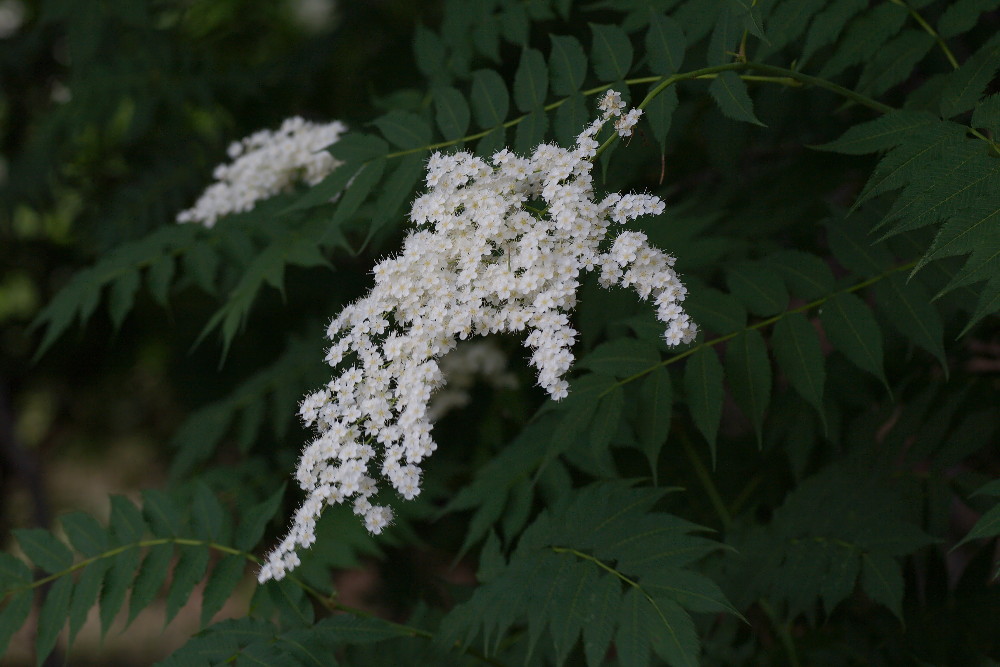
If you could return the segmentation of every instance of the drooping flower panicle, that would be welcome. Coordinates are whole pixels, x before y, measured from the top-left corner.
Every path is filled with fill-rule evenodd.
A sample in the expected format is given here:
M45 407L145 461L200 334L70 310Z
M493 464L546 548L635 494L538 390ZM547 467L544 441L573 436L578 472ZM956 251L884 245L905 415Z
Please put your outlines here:
M208 187L193 207L177 215L177 222L197 222L212 228L219 217L251 210L257 202L287 190L300 181L314 186L341 164L325 149L336 142L347 127L338 120L327 124L314 124L297 116L285 120L277 131L261 130L229 146L228 153L233 162L217 166L213 175L217 182Z
M624 136L630 133L639 111L625 112L619 94L609 90L599 106L604 113L580 134L572 150L543 143L527 158L502 149L488 162L467 152L431 155L427 169L427 192L415 200L410 217L416 228L406 237L401 254L384 260L374 268L375 285L368 295L344 308L327 328L332 345L325 360L341 371L330 383L301 402L300 415L318 434L301 455L295 478L308 494L289 533L268 557L259 574L260 581L281 577L300 562L295 550L315 541L315 522L326 505L350 502L371 533L380 533L392 519L390 508L372 503L382 478L407 500L420 494L421 462L435 450L427 402L444 381L438 359L470 336L528 330L524 343L531 351L530 364L538 370L538 382L556 401L568 395L566 375L574 359L571 349L577 334L570 323L582 271L599 270L600 285L632 287L643 299L653 299L669 345L692 341L697 330L681 307L686 291L672 267L674 259L648 243L642 232L624 231L607 244L609 228L644 215L662 213L665 204L657 197L643 194L613 194L595 202L591 171L598 146L595 136L610 117L627 118L617 129ZM530 207L529 202L544 201L542 211Z

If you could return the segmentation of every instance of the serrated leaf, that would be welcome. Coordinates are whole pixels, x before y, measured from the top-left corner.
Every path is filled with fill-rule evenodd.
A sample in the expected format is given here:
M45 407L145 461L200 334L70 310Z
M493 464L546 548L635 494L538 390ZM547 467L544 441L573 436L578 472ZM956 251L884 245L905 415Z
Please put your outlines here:
M1000 5L1000 0L956 0L947 7L941 15L938 24L938 31L941 37L947 39L967 31L975 26L981 13L995 9Z
M548 128L548 117L544 110L537 109L526 115L517 125L515 132L515 147L517 152L524 155L530 154L533 150L537 146L543 141Z
M582 633L584 650L588 666L597 667L604 663L604 659L612 638L622 596L621 585L618 580L612 577L601 577L594 583L592 601L592 616L591 621L584 625Z
M171 499L161 491L153 489L147 489L142 492L143 504L143 513L154 535L160 537L177 536L181 528L182 520L179 512Z
M525 48L522 52L520 62L516 72L513 87L514 98L517 108L523 112L537 111L544 106L548 87L548 69L544 58L540 51L530 48Z
M791 293L801 298L809 300L824 296L832 292L834 288L834 277L826 261L815 255L796 250L783 250L769 256L766 260L767 264L775 269L784 279L786 285Z
M129 606L128 625L138 616L138 614L157 598L169 572L174 553L174 544L170 543L151 545L143 559L131 588Z
M858 89L871 96L878 96L907 79L916 66L935 44L934 38L922 30L914 28L903 31L891 39L881 47L867 63L859 78Z
M376 158L385 156L389 151L389 145L381 138L375 135L358 132L351 132L344 135L327 149L336 159L349 164L353 164L356 170L362 163ZM337 174L343 167L334 170L333 174Z
M0 593L5 593L18 587L30 585L32 582L32 570L20 559L8 553L4 553L0 552Z
M855 155L868 154L891 148L907 141L916 130L939 122L933 115L925 111L916 111L903 109L893 111L870 121L854 125L837 139L829 143L813 146L815 149Z
M683 62L686 45L686 40L683 30L678 22L672 18L656 12L652 12L648 29L645 36L646 51L650 70L655 74L663 76L669 76L679 71Z
M624 390L621 385L615 385L609 392L602 396L590 422L589 439L591 448L597 450L606 450L617 432L624 405Z
M582 359L578 365L583 368L588 368L599 373L623 379L648 370L660 362L660 358L658 352L649 342L628 338L619 338L600 345Z
M706 56L707 65L714 67L731 62L737 49L744 27L742 17L738 16L734 7L727 7L718 13L713 27Z
M716 462L716 438L721 418L723 398L723 368L714 349L706 347L696 352L687 359L685 370L685 394L689 409L697 427L708 442L711 454L713 469Z
M767 264L759 262L741 262L727 271L726 282L731 292L740 299L750 312L760 316L769 316L784 311L788 304L788 294L783 283L775 270Z
M588 123L589 119L587 104L585 98L579 94L573 94L566 99L557 109L555 114L554 131L556 138L560 145L566 148L570 148L575 145L578 136L582 128Z
M974 107L1000 67L1000 34L989 40L957 70L948 74L947 81L941 94L941 111L943 117L949 118L969 110Z
M666 138L671 127L673 115L677 108L679 100L675 86L671 86L656 96L644 110L644 116L650 124L654 135L661 148L661 152L666 152Z
M242 551L252 551L263 535L267 525L277 512L284 494L284 485L270 497L252 508L245 514L243 520L234 536L235 547Z
M577 39L571 36L550 35L551 47L548 68L551 78L550 84L553 92L559 95L573 95L581 88L586 77L587 59L582 46Z
M972 117L972 126L978 128L985 128L996 134L1000 133L1000 93L996 93L985 98L976 105Z
M691 290L685 302L685 308L699 325L719 334L724 334L743 329L746 324L746 311L740 303L730 295L715 289L703 287Z
M24 625L32 608L34 597L34 589L22 591L11 596L4 607L0 611L0 646L9 646L11 637Z
M66 620L69 609L70 600L73 589L73 579L67 575L56 580L47 593L39 615L37 631L35 640L36 652L36 664L41 665L49 655L54 647L58 635Z
M223 525L226 518L226 513L215 494L203 482L197 482L195 490L192 507L192 520L195 530L195 535L200 538L211 541L221 540Z
M640 386L637 426L639 442L650 465L655 483L659 453L669 434L672 416L673 390L669 372L666 368L660 367L652 371L642 382Z
M880 307L884 310L890 323L906 338L934 355L946 370L947 364L943 343L943 328L940 316L930 301L930 296L922 286L915 281L906 282L905 277L898 274L894 274L876 284L876 293Z
M425 163L425 157L421 154L412 154L402 158L399 164L389 177L385 179L383 187L376 199L375 212L371 227L372 232L376 231L396 216L403 205L407 203L416 184L424 173Z
M219 266L219 258L215 250L206 244L196 244L187 252L183 256L182 262L184 267L184 274L193 277L194 281L205 293L212 295L216 293L215 277Z
M470 111L463 95L456 89L452 87L442 87L433 91L432 96L434 102L436 123L444 138L448 140L456 140L464 136L468 128L470 120Z
M615 25L605 25L589 23L592 35L591 63L595 74L601 82L612 82L624 79L631 68L633 56L633 48L627 34L619 27Z
M381 179L387 160L384 158L380 158L366 164L360 172L355 176L355 180L345 192L336 209L333 218L329 224L334 227L338 226L350 218L367 198L374 187Z
M655 631L649 621L656 613L648 601L635 587L626 592L619 605L615 638L615 645L621 664L637 667L644 667L650 664L650 636Z
M93 557L103 552L107 547L108 542L106 531L95 518L83 512L74 512L60 517L60 523L70 542L75 549L86 557Z
M106 571L111 564L109 560L102 559L94 562L84 568L75 586L73 593L69 611L69 631L68 646L72 646L76 636L88 617L90 610L96 603Z
M855 215L847 218L835 218L828 221L827 226L828 242L835 257L842 266L860 277L871 277L879 275L891 268L893 261L891 253L880 243L873 243L867 236L867 230L860 216Z
M166 307L168 303L169 290L176 271L176 263L173 256L169 255L165 255L154 261L150 266L146 276L148 288L155 301L160 305Z
M503 124L509 110L509 95L503 79L494 70L477 70L473 75L471 98L473 114L478 125L482 128L491 128Z
M753 104L747 91L746 85L736 73L727 71L719 73L709 86L709 92L718 105L721 112L726 116L734 120L751 123L759 126L766 127L754 114Z
M205 576L210 554L209 548L205 546L188 546L181 550L181 555L174 568L166 602L166 611L165 624L169 624L180 610L187 602L195 585Z
M904 583L901 569L897 561L891 556L876 552L864 554L862 558L861 587L871 599L888 607L899 620L903 621L902 603L904 592Z
M835 295L822 306L819 314L825 332L831 343L857 366L878 378L891 394L884 370L883 363L882 332L869 307L855 295L842 292Z
M69 568L73 562L73 553L49 531L42 529L17 529L11 531L25 555L38 567L50 574L60 572Z
M990 279L982 289L974 311L968 322L959 335L960 338L969 332L982 318L1000 311L1000 279L997 279L994 273L994 278ZM1000 255L1000 248L998 248L995 256Z
M207 625L215 615L221 609L243 577L247 563L246 558L240 554L230 554L221 559L214 567L203 590L200 623L202 627Z
M766 345L758 330L747 330L728 343L726 351L726 375L733 394L733 398L753 425L759 447L762 441L762 434L763 415L769 403L772 383L772 374Z
M430 142L431 133L429 127L423 118L413 113L397 109L393 110L374 120L373 123L388 141L402 149L416 149L426 147Z
M127 545L139 541L145 533L146 526L140 511L133 503L123 496L113 494L110 499L111 507L110 525L116 545Z
M883 46L885 42L899 33L908 16L906 8L890 3L885 3L873 7L851 21L845 30L832 56L820 71L819 76L823 78L831 78L850 66L869 61Z
M141 281L139 272L135 269L124 273L113 282L111 286L108 304L109 311L115 330L119 329L132 306Z
M800 66L808 61L817 50L836 41L844 27L856 15L866 8L869 4L867 0L834 0L827 8L815 16L809 27L800 61Z
M122 607L140 559L140 550L136 548L131 548L111 558L111 564L106 570L100 596L100 616L102 636L106 634L116 616Z
M825 426L825 415L823 405L823 398L825 379L824 359L816 331L802 313L790 313L780 319L775 326L772 342L775 356L780 366L797 392L816 409Z

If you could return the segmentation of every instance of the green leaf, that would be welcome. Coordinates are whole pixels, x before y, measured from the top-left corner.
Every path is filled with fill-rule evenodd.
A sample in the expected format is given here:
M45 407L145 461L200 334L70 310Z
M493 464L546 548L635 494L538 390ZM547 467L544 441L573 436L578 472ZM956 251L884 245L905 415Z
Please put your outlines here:
M729 6L718 13L711 35L706 56L708 66L718 66L731 62L737 49L744 26L744 21L737 13L736 8Z
M108 305L113 325L116 330L120 327L132 306L141 281L139 272L134 270L125 273L112 283Z
M823 78L831 78L852 65L868 62L884 47L886 41L899 34L901 28L908 18L908 11L903 7L890 3L885 3L873 7L850 22L831 57L817 75Z
M130 548L111 558L111 564L106 570L100 596L100 610L101 632L104 636L122 607L137 567L139 564L140 552L139 548Z
M205 244L196 244L184 255L182 261L185 275L191 276L195 282L205 293L214 295L217 290L215 282L219 264L219 257L212 247Z
M995 9L1000 5L1000 0L957 0L949 4L941 15L938 24L938 32L942 38L947 39L969 30L977 24L981 13Z
M829 143L813 146L815 149L853 155L868 154L895 147L907 141L916 130L940 122L933 115L925 111L916 111L903 109L890 112L875 119L852 126L839 138Z
M477 70L473 75L471 94L472 108L474 117L478 125L483 128L491 128L504 124L509 108L509 95L503 80L497 72L490 70Z
M672 86L657 95L645 109L644 116L651 125L654 136L660 145L662 152L666 153L666 138L669 132L674 114L679 103L676 87Z
M36 664L41 665L49 655L54 647L58 635L66 620L69 609L70 599L73 589L73 579L67 576L57 579L47 593L39 615L36 639Z
M107 559L102 559L85 567L76 583L73 593L69 611L69 633L68 646L72 645L79 631L87 619L90 611L96 602L107 570L113 564Z
M123 496L113 494L110 499L111 507L110 525L114 539L115 545L128 545L139 541L146 532L146 526L140 511L133 503Z
M169 624L180 610L187 602L196 584L201 581L205 574L209 560L210 552L208 546L187 546L181 551L181 555L174 568L166 602L166 613L165 624Z
M584 127L590 121L586 99L581 94L573 94L564 101L556 110L554 125L554 131L556 138L560 145L566 148L570 148L575 145L578 136Z
M51 532L43 529L16 529L11 531L25 555L38 567L50 574L60 572L69 568L73 562L73 554L63 543L53 536Z
M735 72L720 72L708 87L710 93L724 115L734 120L746 122L766 127L754 114L753 104L747 92L746 84Z
M941 111L943 117L949 118L972 109L976 104L1000 67L1000 34L989 40L957 70L947 75L947 82L941 94Z
M206 626L227 601L242 578L247 566L247 559L242 554L229 554L220 560L215 566L205 586L202 596L202 603L200 621L202 627Z
M166 580L174 554L174 543L152 545L147 552L131 587L129 606L128 625L138 616L138 614L157 598L163 585Z
M972 119L972 126L978 128L985 128L996 134L1000 134L1000 93L996 93L985 98L976 104Z
M823 397L825 378L824 360L816 331L802 313L790 313L780 319L775 326L772 342L776 360L797 392L816 409L825 426L825 415L823 407Z
M192 522L194 526L196 537L210 541L218 541L222 539L223 527L226 517L225 512L216 495L204 482L197 482L195 490L192 508Z
M621 663L628 666L643 667L650 665L650 635L655 634L658 629L651 620L657 615L655 610L641 592L634 588L625 593L619 606L615 639L615 646Z
M640 388L637 424L639 443L649 462L655 483L657 472L657 464L660 451L669 434L672 414L673 394L669 371L665 368L657 367L643 381Z
M723 400L723 368L714 349L705 347L696 352L687 359L685 370L685 389L688 406L696 425L708 442L711 453L713 469L716 461L716 438L721 417Z
M107 532L93 517L84 512L74 512L60 516L60 523L70 542L75 549L86 557L94 557L105 551L108 543Z
M181 517L173 502L163 492L153 489L147 489L142 492L143 502L143 514L154 535L161 537L168 537L177 536L181 528Z
M887 606L900 621L904 620L902 608L902 603L904 592L904 582L901 569L896 559L883 553L867 553L862 556L861 585L865 593L874 601Z
M788 304L788 294L782 281L779 276L770 265L759 262L741 262L727 271L726 282L731 292L740 299L750 312L760 316L769 316L784 311Z
M834 288L834 277L826 261L815 255L796 250L782 250L767 257L766 261L767 265L774 268L784 279L786 285L792 294L804 299L809 300L828 295Z
M348 220L358 209L368 196L376 184L380 182L387 160L384 158L380 158L366 164L356 176L354 181L346 191L343 197L338 204L333 217L329 224L335 227ZM284 253L280 251L285 250L279 246L272 246L275 250L275 259L279 259ZM279 264L283 266L283 261Z
M439 35L421 24L417 24L414 33L414 52L416 65L422 74L429 79L439 78L446 69L446 51L445 46Z
M11 638L25 623L32 609L34 598L34 590L30 589L16 593L8 599L7 603L0 612L0 646L9 647Z
M388 141L402 149L412 149L425 148L430 142L431 133L429 127L423 118L413 113L397 109L390 111L372 122Z
M867 0L834 0L828 7L814 17L808 30L800 61L800 67L806 63L817 50L836 41L844 27L856 15L867 8L869 4Z
M746 322L746 313L742 305L731 296L718 290L705 287L699 287L691 290L685 302L685 307L695 321L705 328L719 334L724 334L744 329Z
M517 108L524 112L529 112L539 110L544 106L548 87L548 69L544 58L540 51L530 48L525 48L522 52L520 62L516 72L513 87L514 98Z
M860 277L874 277L890 269L893 263L893 257L884 244L872 242L867 236L866 225L860 216L854 215L847 218L833 218L827 222L827 236L830 247L836 259L842 266Z
M432 96L435 108L435 116L438 127L446 140L456 140L464 136L469 127L470 117L470 111L463 95L456 89L452 87L442 87L433 91Z
M570 96L577 92L582 86L586 76L587 60L583 48L577 39L571 36L550 35L551 48L548 66L548 70L551 76L550 84L554 94Z
M769 403L772 384L772 373L765 342L757 330L747 330L728 343L726 349L726 374L734 399L753 425L759 447L762 442L763 415Z
M598 346L578 363L579 367L585 368L621 379L627 378L641 372L647 371L660 362L660 356L654 347L646 341L628 338L618 338Z
M387 155L389 151L389 145L380 137L359 132L352 132L343 136L335 143L329 147L328 151L337 159L353 166L353 171L357 170L363 162ZM333 177L345 167L339 167L329 178ZM340 189L329 193L330 197L337 193ZM316 187L324 187L322 183Z
M612 577L603 577L598 579L592 589L592 595L591 620L582 627L584 653L589 667L598 667L604 663L606 654L614 632L622 595L620 582Z
M652 12L650 16L650 22L645 38L646 51L650 70L655 74L663 76L669 76L679 71L683 62L686 45L686 41L683 30L677 21L660 13Z
M615 385L609 392L602 396L590 422L589 429L589 439L591 448L595 450L606 450L617 433L624 405L624 390L621 385Z
M279 510L284 493L284 485L267 499L249 510L244 516L243 520L235 534L234 540L236 548L242 551L252 551L262 537L267 525Z
M156 302L165 308L168 304L169 290L176 271L176 263L173 256L166 255L159 258L152 263L149 268L146 276L148 289Z
M515 133L515 145L517 152L523 155L530 154L534 148L544 140L548 125L548 117L544 110L536 109L523 118L517 125Z
M598 79L603 82L613 82L625 79L631 67L633 56L633 48L627 34L619 27L615 25L605 25L589 23L592 34L592 47L591 54L593 70Z
M931 49L935 43L934 39L923 30L914 28L903 31L884 44L867 63L859 78L858 89L870 96L878 96L907 79L915 67Z
M1000 279L993 277L982 289L975 310L966 325L960 333L959 337L963 336L970 331L982 318L1000 311ZM994 259L1000 254L1000 248L995 248Z
M947 373L947 363L943 343L943 328L940 316L930 301L930 296L917 281L906 281L904 277L898 274L894 274L876 284L876 295L880 306L885 313L889 321L903 336L932 354L937 358Z
M825 332L831 343L856 365L881 380L886 389L891 393L884 370L883 363L882 332L869 307L855 295L842 292L835 295L822 306L819 314Z

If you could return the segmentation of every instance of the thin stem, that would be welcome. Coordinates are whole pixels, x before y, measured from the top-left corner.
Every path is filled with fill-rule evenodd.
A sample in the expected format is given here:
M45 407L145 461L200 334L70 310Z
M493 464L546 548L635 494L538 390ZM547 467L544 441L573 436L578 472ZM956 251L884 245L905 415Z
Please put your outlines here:
M772 606L765 598L758 599L758 605L765 613L779 637L789 661L789 664L793 667L799 667L801 666L794 643L788 628L785 624L781 622Z
M922 15L905 0L888 0L892 3L905 8L918 24L933 38L948 60L954 70L960 67L954 55L938 32L924 19Z
M722 524L724 530L728 530L732 523L732 517L723 500L710 474L687 437L682 437L681 441L686 454L697 476L705 489L706 493Z

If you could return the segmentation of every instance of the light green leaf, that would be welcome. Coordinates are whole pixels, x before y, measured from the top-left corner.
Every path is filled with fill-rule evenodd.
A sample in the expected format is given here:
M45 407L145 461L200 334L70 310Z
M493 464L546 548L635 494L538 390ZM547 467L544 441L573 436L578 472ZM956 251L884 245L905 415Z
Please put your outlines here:
M891 394L883 365L882 332L869 307L855 295L841 292L829 299L820 309L820 318L825 332L831 343L858 367L876 376Z
M825 426L825 415L823 407L823 397L825 378L824 358L820 346L817 334L811 323L800 313L790 313L778 321L774 328L773 341L774 353L779 365L787 376L790 382L800 395L816 409Z
M762 433L763 415L769 403L772 383L772 374L766 345L758 330L748 330L727 343L726 354L726 375L735 400L753 425L759 447L762 442Z
M560 95L573 95L581 88L586 77L587 61L583 48L577 39L571 36L549 35L552 44L548 66L551 77L550 83L553 92Z
M591 23L590 27L593 39L591 54L594 73L601 82L614 82L624 79L631 68L633 56L633 48L627 34L619 27L615 25L603 25Z
M522 52L519 66L515 74L513 89L515 103L518 109L524 112L529 112L539 110L544 106L548 87L548 69L544 58L540 51L530 48L525 48Z
M734 120L746 122L765 127L763 123L755 116L752 102L747 92L746 84L736 73L727 71L719 73L709 86L709 91L724 115Z
M706 347L696 352L687 359L685 370L685 394L689 409L698 429L707 440L710 448L713 468L716 461L716 438L721 417L723 400L723 368L714 349Z

